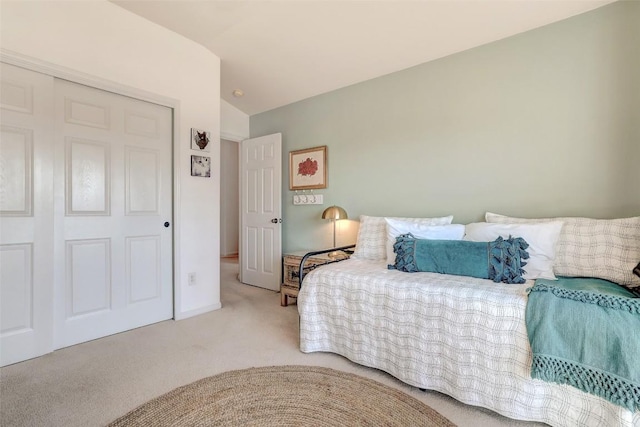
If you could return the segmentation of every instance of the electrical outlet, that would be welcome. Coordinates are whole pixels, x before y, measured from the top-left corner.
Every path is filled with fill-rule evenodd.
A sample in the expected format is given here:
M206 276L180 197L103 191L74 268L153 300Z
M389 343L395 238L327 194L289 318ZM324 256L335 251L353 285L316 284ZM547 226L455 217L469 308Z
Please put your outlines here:
M194 272L190 273L189 272L188 278L188 282L189 286L195 286L196 284L196 273Z

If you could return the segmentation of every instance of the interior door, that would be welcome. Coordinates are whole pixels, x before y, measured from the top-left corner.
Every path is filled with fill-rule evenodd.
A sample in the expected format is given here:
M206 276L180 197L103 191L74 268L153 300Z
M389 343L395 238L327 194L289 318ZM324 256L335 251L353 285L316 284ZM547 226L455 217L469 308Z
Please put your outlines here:
M51 131L53 112L53 78L48 76L5 64L0 64L1 91L0 182L0 365L4 366L51 352L53 348L52 316L53 236L53 162L53 140Z
M241 144L240 166L241 180L241 216L240 279L244 283L276 291L280 289L281 277L281 182L282 178L281 133L244 140Z
M55 347L60 348L167 319L173 318L172 249L172 160L172 109L62 80L55 80L55 226L57 234L54 245L55 271Z

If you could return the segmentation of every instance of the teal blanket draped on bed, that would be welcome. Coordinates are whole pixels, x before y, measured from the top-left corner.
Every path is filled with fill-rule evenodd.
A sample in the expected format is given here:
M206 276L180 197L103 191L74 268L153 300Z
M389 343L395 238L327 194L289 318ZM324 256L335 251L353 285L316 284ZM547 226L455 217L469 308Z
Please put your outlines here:
M560 278L556 281L538 279L530 290L526 313L526 326L533 354L532 377L544 380L573 386L634 411L640 409L640 298L635 298L633 294L614 283L598 279L572 278Z

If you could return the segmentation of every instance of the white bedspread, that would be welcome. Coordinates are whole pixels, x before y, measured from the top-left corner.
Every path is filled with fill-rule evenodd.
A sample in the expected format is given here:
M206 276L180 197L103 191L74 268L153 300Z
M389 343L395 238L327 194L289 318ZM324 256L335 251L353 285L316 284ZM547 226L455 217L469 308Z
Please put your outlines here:
M545 422L554 426L640 426L640 412L633 413L609 402L571 387L530 379L531 353L525 327L526 290L533 282L520 285L497 284L487 280L431 273L406 273L386 269L385 263L351 259L318 268L306 276L298 300L300 319L300 345L303 352L325 351L340 354L357 363L382 370L413 386L440 391L468 404L488 408L511 418Z

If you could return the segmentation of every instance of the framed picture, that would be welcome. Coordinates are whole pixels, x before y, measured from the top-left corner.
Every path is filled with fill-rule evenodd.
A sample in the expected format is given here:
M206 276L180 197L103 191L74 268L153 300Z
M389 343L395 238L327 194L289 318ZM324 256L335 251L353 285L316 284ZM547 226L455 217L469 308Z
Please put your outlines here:
M322 146L301 150L291 151L289 155L290 163L290 175L289 186L290 190L319 189L327 187L327 146Z
M191 149L205 152L209 152L210 140L210 132L204 131L198 130L200 129L191 128Z
M201 156L197 155L191 155L191 175L198 177L211 177L211 161L210 157Z

